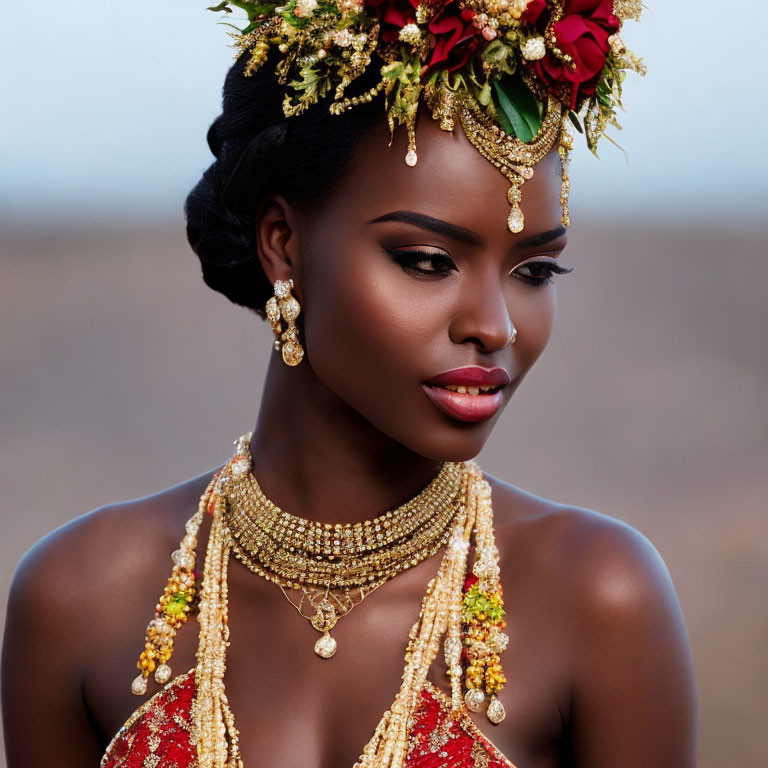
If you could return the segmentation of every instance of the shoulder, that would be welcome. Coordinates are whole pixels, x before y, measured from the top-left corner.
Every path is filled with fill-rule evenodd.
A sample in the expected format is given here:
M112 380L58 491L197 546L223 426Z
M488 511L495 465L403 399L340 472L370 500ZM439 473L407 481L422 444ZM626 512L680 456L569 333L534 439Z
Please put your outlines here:
M533 605L534 625L556 639L558 659L563 661L566 720L580 725L573 733L573 748L580 764L597 766L662 764L680 766L695 766L698 702L692 655L683 615L669 571L653 543L637 529L613 517L586 508L562 504L534 495L489 476L506 602L507 585L516 606Z
M183 535L184 521L191 517L212 473L207 473L155 495L102 507L79 517L47 534L24 555L14 573L8 603L2 653L2 698L8 763L74 765L96 764L103 750L100 715L114 707L110 697L88 696L93 669L108 680L104 690L113 691L117 677L135 661L134 648L140 640L148 607L168 570L168 556ZM45 730L49 738L35 741L28 736Z
M564 504L536 495L486 474L492 489L495 523L499 548L526 558L530 566L542 577L558 585L580 620L588 619L599 620L601 616L648 616L654 609L668 616L679 616L679 606L669 571L656 547L645 535L627 523L603 513L583 507Z
M24 555L16 567L12 581L8 609L10 618L17 613L46 611L55 613L70 612L88 604L90 600L99 598L142 569L142 565L157 559L158 553L179 540L185 520L192 516L202 494L215 469L158 493L127 501L109 504L86 513L55 529L36 542Z

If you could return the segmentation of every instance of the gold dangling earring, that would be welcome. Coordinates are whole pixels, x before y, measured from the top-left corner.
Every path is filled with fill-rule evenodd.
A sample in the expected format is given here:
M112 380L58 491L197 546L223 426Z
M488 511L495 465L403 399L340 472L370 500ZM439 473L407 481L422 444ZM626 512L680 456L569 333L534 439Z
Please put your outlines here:
M269 299L266 304L266 314L275 335L274 345L276 350L281 350L283 359L286 364L292 366L298 365L304 357L304 351L298 339L298 331L295 321L300 313L300 304L290 291L294 287L293 280L277 280L274 284L274 296ZM286 329L282 331L281 315L287 325Z

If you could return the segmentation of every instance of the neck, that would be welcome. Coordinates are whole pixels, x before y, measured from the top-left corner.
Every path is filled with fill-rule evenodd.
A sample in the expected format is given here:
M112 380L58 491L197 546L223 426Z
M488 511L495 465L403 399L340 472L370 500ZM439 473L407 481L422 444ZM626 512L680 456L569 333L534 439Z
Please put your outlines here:
M276 354L272 354L259 413L250 446L253 459L253 473L267 497L286 512L324 523L353 523L372 518L403 503L418 493L439 472L442 462L421 456L385 435L327 388L315 375L306 361L294 368L288 368Z

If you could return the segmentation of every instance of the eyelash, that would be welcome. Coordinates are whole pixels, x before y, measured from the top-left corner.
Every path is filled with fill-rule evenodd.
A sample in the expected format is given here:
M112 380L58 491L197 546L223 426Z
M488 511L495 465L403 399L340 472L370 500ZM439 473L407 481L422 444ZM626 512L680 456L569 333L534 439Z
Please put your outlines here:
M422 251L390 251L390 253L403 269L419 276L436 277L442 277L455 270L455 266L450 258L441 254L434 254ZM537 287L553 282L553 274L565 274L571 272L573 268L566 268L550 260L527 261L517 266L534 267L542 267L550 272L549 277L542 277L528 276L520 274L520 278L530 285ZM422 269L415 265L421 262L442 263L443 267L439 269Z

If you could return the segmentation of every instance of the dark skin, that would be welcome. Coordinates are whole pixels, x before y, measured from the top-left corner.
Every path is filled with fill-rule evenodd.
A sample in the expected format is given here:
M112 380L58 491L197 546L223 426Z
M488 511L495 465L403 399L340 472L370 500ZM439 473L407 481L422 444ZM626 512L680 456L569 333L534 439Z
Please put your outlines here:
M323 522L356 522L403 503L430 480L443 460L466 460L478 455L500 415L476 423L460 422L437 409L422 390L421 381L453 368L473 364L504 367L513 381L504 391L505 404L545 348L555 319L555 280L534 286L530 278L549 276L546 266L531 267L531 261L555 261L566 245L560 226L558 157L547 155L523 189L524 231L514 236L506 227L508 182L457 130L452 135L423 117L417 131L419 160L413 169L404 164L405 138L400 131L390 149L384 120L363 140L317 222L277 194L261 202L257 226L258 255L270 281L292 278L302 310L301 339L307 357L294 369L273 354L252 443L255 475L269 498L288 511ZM690 650L680 607L666 567L650 542L626 524L591 510L554 503L489 475L510 642L501 660L509 682L500 695L508 717L496 727L479 713L474 722L520 768L689 768L695 765L697 705ZM153 496L96 510L47 535L24 557L13 582L3 653L3 698L8 768L49 765L72 768L97 765L108 741L141 701L129 692L145 628L170 570L170 558L212 472ZM399 687L405 643L427 584L438 568L439 554L391 580L337 624L338 653L323 661L311 651L317 633L290 606L278 589L233 560L229 567L231 636L226 683L247 768L351 768ZM196 625L193 621L180 632L171 664L176 675L195 666ZM396 211L413 211L473 232L439 233L413 222L372 220ZM429 679L448 690L444 663L436 659ZM404 267L402 252L415 249L422 253ZM515 344L506 344L513 324L518 333Z

